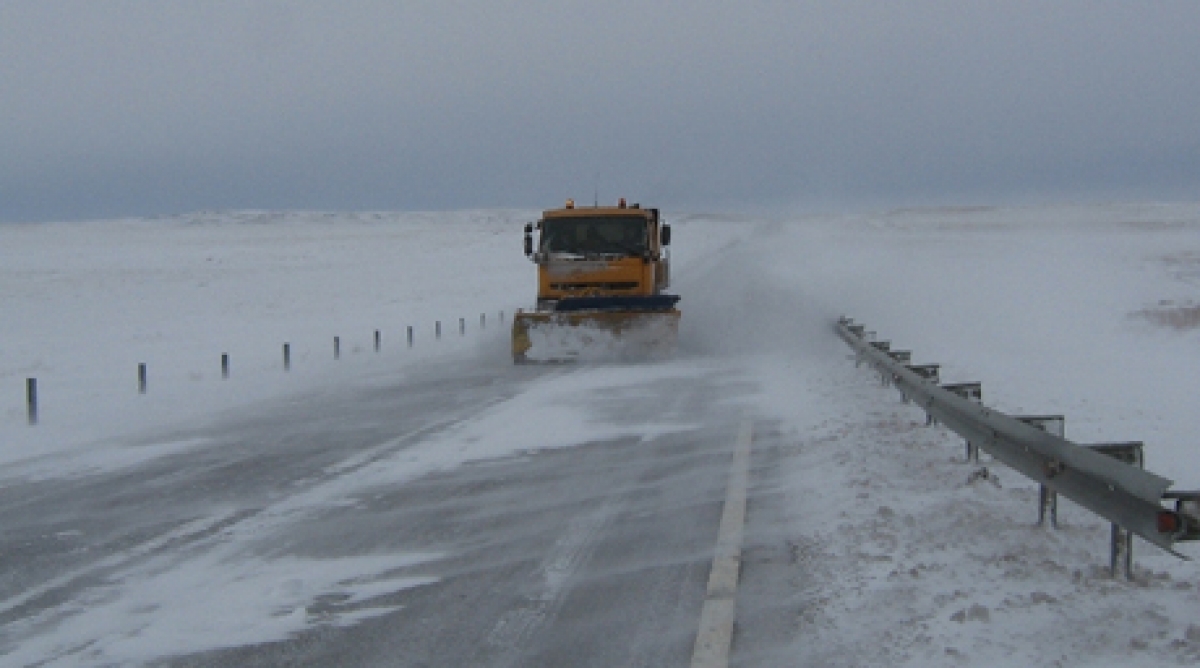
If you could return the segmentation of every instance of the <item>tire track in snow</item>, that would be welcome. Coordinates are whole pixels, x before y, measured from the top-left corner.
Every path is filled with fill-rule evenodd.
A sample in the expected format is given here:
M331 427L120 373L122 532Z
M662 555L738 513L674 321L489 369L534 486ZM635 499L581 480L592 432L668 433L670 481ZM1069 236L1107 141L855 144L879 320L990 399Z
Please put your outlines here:
M528 641L537 630L556 615L561 606L571 578L589 556L599 532L614 516L615 499L611 497L597 510L572 520L563 534L557 541L535 571L536 582L533 591L528 594L525 604L504 613L493 627L486 640L486 645L499 649L500 655L488 665L503 666L516 665Z

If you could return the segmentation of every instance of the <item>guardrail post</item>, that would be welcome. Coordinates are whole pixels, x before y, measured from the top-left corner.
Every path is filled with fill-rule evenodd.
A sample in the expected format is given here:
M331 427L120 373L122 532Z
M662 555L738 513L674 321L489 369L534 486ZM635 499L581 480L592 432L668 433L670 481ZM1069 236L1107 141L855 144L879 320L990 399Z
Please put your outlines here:
M139 363L138 368L138 388L139 394L147 394L147 363Z
M413 347L413 326L407 326L407 344L409 348Z
M939 373L940 365L936 364L928 364L916 365L906 364L905 368L922 378L924 381L936 384L940 382ZM932 414L926 411L926 426L932 426L936 421ZM904 397L907 402L909 397Z
M283 343L283 363L285 371L290 371L291 365L290 347L290 343Z
M33 426L38 424L38 405L37 382L37 378L27 378L27 420L29 425Z
M230 372L230 362L228 353L223 353L221 356L221 367L222 379L228 379Z
M381 346L381 332L377 328L374 332L374 350L376 353L380 352Z
M889 350L888 353L889 357L900 364L905 365L911 363L912 357L911 351L895 350ZM902 391L900 391L902 403L907 404L910 402L907 394ZM895 378L889 376L890 379L894 384Z
M459 326L460 332L460 337L465 335L465 318L460 318L459 320L460 328Z
M1049 516L1051 529L1058 529L1057 514L1058 493L1045 485L1039 485L1039 510L1037 526L1045 526L1047 514ZM1051 416L1011 416L1015 419L1029 425L1055 435L1061 438L1065 438L1065 417L1060 415ZM1048 469L1055 466L1055 462L1047 462ZM1056 472L1047 470L1048 476L1053 476Z
M481 330L486 329L486 313L481 313L480 316L480 328Z
M1126 580L1133 580L1133 533L1116 523L1111 523L1110 559L1110 574L1113 579L1117 577L1119 567L1123 570ZM1144 470L1144 442L1136 442L1088 444L1082 446Z
M859 339L864 338L865 326L850 324L854 321L844 317L842 321L846 323L846 329ZM860 368L863 361L863 357L856 349L855 354L855 367Z
M333 338L333 342L334 358L335 360L340 359L340 337L336 336Z
M906 368L922 378L926 381L935 384L939 383L939 373L940 365L936 364L924 364L920 365L906 365Z
M876 368L880 376L880 381L883 386L887 387L891 385L891 378L884 368ZM890 350L890 341L871 341L870 345L879 350L886 353Z
M1039 506L1037 526L1041 527L1045 526L1047 514L1049 516L1051 529L1058 529L1057 516L1057 493L1051 489L1044 485L1039 485Z
M1117 576L1119 563L1124 572L1125 580L1133 581L1133 534L1116 523L1111 523L1110 563L1110 575L1114 580Z
M938 369L942 368L941 365L904 365L908 370L918 375L930 383L936 385L941 380L938 376Z
M441 325L440 321L435 321L435 338L440 341L441 335Z
M949 391L956 395L982 405L982 388L980 382L965 382L963 383L958 383L942 385L942 389ZM979 449L977 445L967 441L965 445L966 451L965 457L968 463L979 463Z
M847 325L846 328L853 335L862 339L866 332L866 328L862 325ZM863 366L863 354L856 349L854 352L854 369Z

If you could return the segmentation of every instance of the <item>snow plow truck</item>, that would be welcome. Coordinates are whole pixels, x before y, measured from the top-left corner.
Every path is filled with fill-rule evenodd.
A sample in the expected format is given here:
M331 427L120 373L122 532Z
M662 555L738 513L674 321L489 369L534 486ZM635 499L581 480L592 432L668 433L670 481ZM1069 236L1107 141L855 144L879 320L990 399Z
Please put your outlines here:
M681 313L675 306L680 297L663 292L668 288L670 227L660 220L659 210L626 203L623 197L616 206L577 207L568 198L564 208L545 210L540 221L524 226L524 252L537 266L538 283L536 308L517 312L513 322L512 352L515 363L626 360L664 357L674 350Z

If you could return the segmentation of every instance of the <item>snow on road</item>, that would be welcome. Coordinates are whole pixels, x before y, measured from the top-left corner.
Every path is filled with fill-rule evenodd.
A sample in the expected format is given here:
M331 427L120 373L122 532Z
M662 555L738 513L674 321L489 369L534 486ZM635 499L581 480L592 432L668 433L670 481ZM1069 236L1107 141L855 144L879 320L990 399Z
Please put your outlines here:
M303 496L304 507L330 507L383 480L403 480L474 461L604 438L662 436L694 429L695 421L599 415L588 397L646 391L718 372L731 377L734 400L779 430L771 467L752 492L746 550L777 556L747 563L738 619L759 620L770 632L745 631L733 658L744 665L1165 665L1200 661L1200 580L1194 568L1139 542L1137 583L1107 579L1107 526L1067 503L1059 532L1034 529L1036 489L1002 466L991 467L998 481L969 483L960 443L856 369L830 328L836 315L850 315L915 353L916 362L940 362L945 380L981 380L988 403L1005 412L1066 414L1068 438L1079 441L1145 440L1148 468L1176 480L1179 488L1200 488L1192 438L1200 429L1193 390L1200 332L1190 319L1200 278L1200 207L1190 204L911 211L789 220L748 220L709 216L675 216L675 278L684 314L677 360L660 365L600 367L530 380L400 456L387 441L349 452L329 465L336 478ZM0 456L3 486L101 475L211 447L204 428L307 397L381 388L468 360L507 369L506 336L498 316L532 300L533 270L520 252L520 227L530 212L480 211L439 214L214 213L155 220L0 226ZM25 659L90 633L114 655L141 661L166 651L163 639L195 620L149 592L176 592L228 565L195 561L171 566L90 604L3 649ZM413 554L303 566L305 591L277 597L280 607L296 606L350 582L403 587L385 577ZM314 623L250 605L227 610L249 635L230 634L227 642L269 641ZM284 594L271 566L245 560L230 573L233 580ZM24 380L36 376L42 387L41 425L25 425ZM755 496L782 499L782 515L755 525ZM139 361L150 365L150 392L137 395L134 372ZM29 592L9 583L3 604L12 611ZM278 347L293 344L293 370L284 373ZM219 354L233 358L232 378L220 380ZM209 592L213 606L237 596L217 586ZM143 628L136 652L116 642ZM342 336L343 359L332 360L333 336ZM418 335L411 351L402 340L409 324ZM371 349L374 329L385 335L382 352ZM436 320L443 322L444 339L432 341ZM465 317L469 336L458 337L457 319ZM531 422L533 407L555 409Z

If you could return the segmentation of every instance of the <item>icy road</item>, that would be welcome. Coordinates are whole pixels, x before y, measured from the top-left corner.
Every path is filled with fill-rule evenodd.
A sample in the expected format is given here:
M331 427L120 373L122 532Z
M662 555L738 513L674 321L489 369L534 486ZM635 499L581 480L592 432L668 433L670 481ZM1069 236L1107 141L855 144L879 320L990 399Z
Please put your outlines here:
M549 369L503 366L474 359L350 394L311 395L223 424L170 437L192 447L130 469L72 480L10 484L0 490L0 517L13 550L2 559L8 596L2 613L5 640L18 646L5 660L22 664L83 665L144 661L175 653L166 665L333 665L644 666L686 665L692 655L742 406L734 400L746 390L727 370L665 364L654 370L613 367ZM773 443L770 424L758 425L758 447L766 453Z

